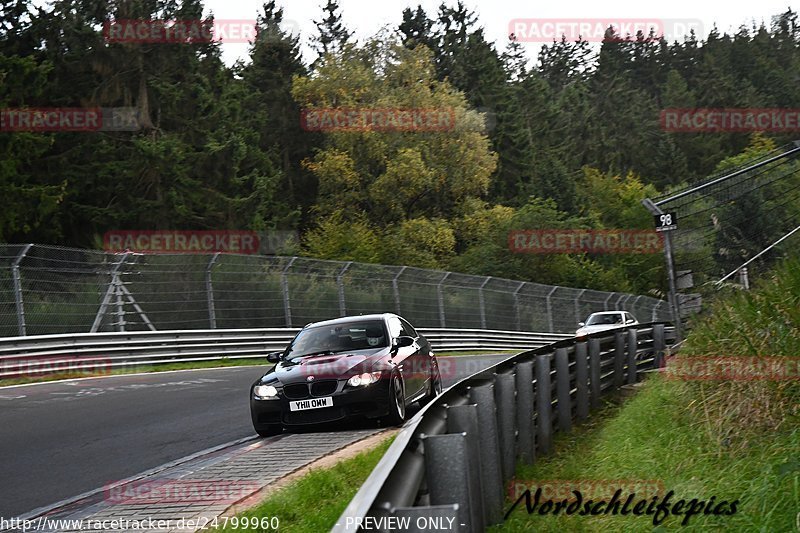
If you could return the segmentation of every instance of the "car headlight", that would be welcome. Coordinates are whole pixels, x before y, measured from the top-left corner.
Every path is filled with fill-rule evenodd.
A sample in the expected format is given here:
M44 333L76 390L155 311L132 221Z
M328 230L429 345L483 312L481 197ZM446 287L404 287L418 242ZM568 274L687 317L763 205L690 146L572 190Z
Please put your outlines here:
M274 386L268 385L259 385L254 388L254 395L261 399L277 399L278 391Z
M365 373L358 375L353 376L347 380L347 385L355 387L365 386L376 382L380 380L381 374L380 370L377 372Z

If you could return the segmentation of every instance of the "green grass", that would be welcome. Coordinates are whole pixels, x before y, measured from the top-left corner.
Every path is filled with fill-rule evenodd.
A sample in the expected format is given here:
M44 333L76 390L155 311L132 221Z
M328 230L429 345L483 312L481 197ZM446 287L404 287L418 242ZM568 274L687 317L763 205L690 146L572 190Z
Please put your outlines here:
M359 454L352 458L344 460L330 468L315 470L272 494L256 507L238 515L239 529L230 520L226 527L219 530L234 533L240 532L245 519L249 525L254 517L260 525L262 519L276 517L279 521L279 531L296 533L329 531L374 468L389 446L393 438L389 438L371 450ZM252 532L274 532L274 529L248 528Z
M528 515L523 502L497 531L695 531L800 532L800 379L783 380L681 381L654 375L633 398L620 407L608 408L570 435L558 435L554 454L540 459L536 466L520 466L516 479L535 489L539 480L613 480L631 480L658 480L663 491L674 491L673 502L682 499L738 501L738 511L731 516L694 515L685 526L680 526L684 516L670 516L656 528L652 516L580 516ZM800 355L800 260L788 260L755 286L755 290L724 295L714 303L709 314L695 323L678 357L764 356L781 358Z
M517 480L536 487L536 480L659 480L666 491L675 491L673 501L697 498L704 501L716 495L716 502L739 500L739 511L733 516L694 516L684 528L680 524L683 517L670 516L656 529L650 516L578 516L528 515L523 504L514 511L505 524L491 528L495 531L536 531L547 532L588 531L740 531L786 532L796 531L800 502L800 429L796 423L791 429L764 435L745 450L727 451L697 426L699 422L685 406L688 392L686 384L656 377L647 382L641 391L620 408L608 408L602 416L593 415L593 423L579 428L571 435L557 437L553 456L539 458L537 465L518 467ZM508 499L504 511L512 506Z

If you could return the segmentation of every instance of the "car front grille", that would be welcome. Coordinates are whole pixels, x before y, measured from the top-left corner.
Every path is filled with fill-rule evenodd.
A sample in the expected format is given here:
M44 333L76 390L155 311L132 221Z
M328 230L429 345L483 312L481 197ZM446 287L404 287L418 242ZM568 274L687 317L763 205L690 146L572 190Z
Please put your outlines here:
M309 388L307 384L303 383L293 384L285 385L283 389L285 397L292 400L297 400L306 399L310 397Z
M336 390L339 383L335 380L326 380L317 382L311 384L311 395L317 397L327 396L333 394Z

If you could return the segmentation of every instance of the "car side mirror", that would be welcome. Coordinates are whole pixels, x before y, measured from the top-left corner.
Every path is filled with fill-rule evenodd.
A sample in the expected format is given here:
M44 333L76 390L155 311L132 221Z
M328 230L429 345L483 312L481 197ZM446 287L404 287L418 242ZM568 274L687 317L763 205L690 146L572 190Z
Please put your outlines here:
M281 360L282 352L273 352L268 354L267 355L267 361L271 363L277 363Z
M583 327L585 326L585 322L579 322L578 325L578 327Z
M397 338L396 347L399 348L411 346L415 341L416 340L412 337L408 336L401 336Z
M627 323L634 323L635 321L636 320L631 318L627 320Z

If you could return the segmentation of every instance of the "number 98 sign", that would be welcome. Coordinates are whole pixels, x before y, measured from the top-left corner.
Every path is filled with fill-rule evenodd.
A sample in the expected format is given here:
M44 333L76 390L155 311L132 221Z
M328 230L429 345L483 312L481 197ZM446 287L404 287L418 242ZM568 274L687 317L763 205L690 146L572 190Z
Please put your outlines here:
M655 227L656 231L668 231L677 229L677 216L675 212L670 212L657 215L654 215Z

